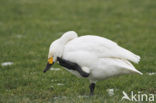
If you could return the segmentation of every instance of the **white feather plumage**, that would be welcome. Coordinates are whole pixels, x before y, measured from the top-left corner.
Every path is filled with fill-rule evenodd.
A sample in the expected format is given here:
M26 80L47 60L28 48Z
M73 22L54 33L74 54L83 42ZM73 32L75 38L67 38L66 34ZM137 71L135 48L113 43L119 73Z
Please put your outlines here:
M55 51L55 53L53 52L52 54L57 57L57 56L62 57L62 58L76 63L81 66L84 71L90 74L88 78L89 80L93 82L94 81L105 79L110 77L123 74L136 73L142 74L140 71L136 70L134 66L130 63L132 62L137 63L140 61L140 56L137 55L121 47L116 43L108 39L101 37L97 36L93 36L89 35L83 36L78 37L76 33L73 31L69 31L71 32L66 32L62 37L56 41L54 46L54 43L53 42L49 52ZM80 75L78 72L71 70L67 70L69 71L75 75L77 76L81 76ZM57 55L57 53L58 52L61 54ZM55 47L55 50L53 50L54 48Z

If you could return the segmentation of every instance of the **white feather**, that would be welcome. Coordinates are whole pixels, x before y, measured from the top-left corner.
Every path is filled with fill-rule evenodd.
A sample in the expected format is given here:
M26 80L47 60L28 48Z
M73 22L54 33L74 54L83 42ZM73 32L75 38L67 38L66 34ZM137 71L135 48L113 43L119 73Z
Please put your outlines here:
M63 58L72 62L74 62L81 66L84 71L90 74L88 78L90 81L94 81L102 79L105 79L114 76L123 74L136 73L142 74L142 73L135 69L135 67L130 63L132 62L137 63L140 61L140 57L137 55L136 55L128 50L121 47L116 43L108 39L102 37L96 36L86 35L88 36L82 36L78 37L76 33L72 31L71 32L67 32L60 38L58 43L54 43L58 45L52 45L59 49L51 50L53 50L55 56L55 52L58 52L62 54L60 55L59 53L59 56ZM67 71L69 71L75 75L78 76L80 76L78 72L70 70ZM57 50L61 50L61 52L59 51Z
M92 54L95 55L100 58L116 58L129 60L135 63L138 63L140 59L140 57L129 51L121 47L114 42L108 39L96 36L92 36L88 35L86 36L82 36L78 38L76 38L68 42L65 46L65 52L73 52L82 51L94 53Z

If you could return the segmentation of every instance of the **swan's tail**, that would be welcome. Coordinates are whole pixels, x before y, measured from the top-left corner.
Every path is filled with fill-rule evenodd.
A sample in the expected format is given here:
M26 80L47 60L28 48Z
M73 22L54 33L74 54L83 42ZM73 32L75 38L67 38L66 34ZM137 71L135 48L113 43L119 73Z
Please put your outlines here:
M137 55L128 50L124 49L125 48L119 47L122 49L117 49L121 51L119 52L122 54L120 54L123 59L128 60L134 63L137 63L138 64L140 60L140 56Z
M130 62L126 60L121 60L126 64L124 66L130 71L134 73L136 73L142 75L144 74L142 73L133 66Z

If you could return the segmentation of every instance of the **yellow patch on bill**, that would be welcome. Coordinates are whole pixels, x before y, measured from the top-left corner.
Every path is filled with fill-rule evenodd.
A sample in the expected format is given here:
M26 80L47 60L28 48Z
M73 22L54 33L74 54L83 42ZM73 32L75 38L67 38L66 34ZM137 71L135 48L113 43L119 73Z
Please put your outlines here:
M48 59L48 63L51 64L53 64L53 57L52 57Z

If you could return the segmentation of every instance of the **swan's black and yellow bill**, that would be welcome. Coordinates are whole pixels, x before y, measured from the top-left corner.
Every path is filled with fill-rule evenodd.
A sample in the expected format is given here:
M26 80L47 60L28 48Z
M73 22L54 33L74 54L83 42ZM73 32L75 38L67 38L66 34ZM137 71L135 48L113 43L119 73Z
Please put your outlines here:
M52 57L48 59L48 63L47 63L46 67L43 72L45 73L46 71L50 69L50 68L54 63L53 58Z

